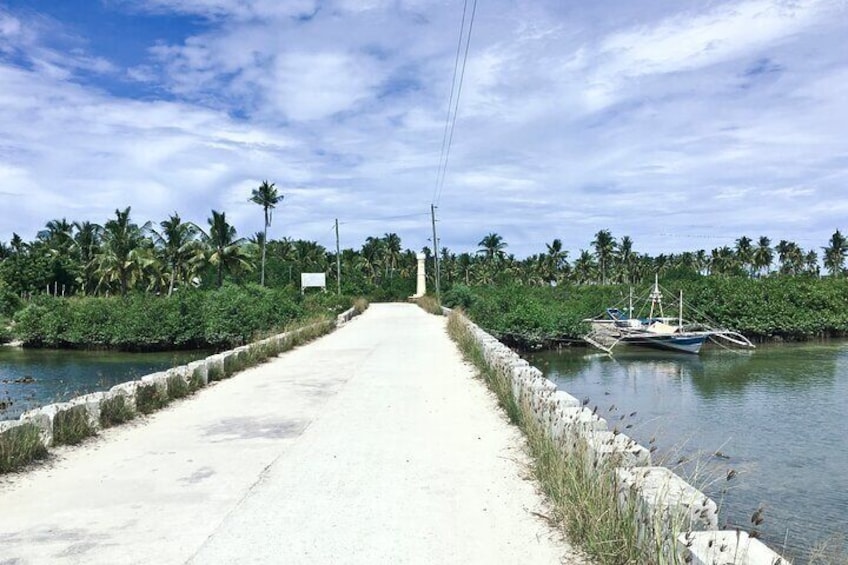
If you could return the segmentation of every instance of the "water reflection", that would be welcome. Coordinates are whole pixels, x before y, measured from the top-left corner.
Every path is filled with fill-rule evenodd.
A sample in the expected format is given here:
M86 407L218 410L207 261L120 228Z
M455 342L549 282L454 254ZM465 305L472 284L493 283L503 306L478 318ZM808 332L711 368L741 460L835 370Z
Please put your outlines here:
M63 401L75 396L109 388L118 383L133 379L205 356L206 352L125 353L107 352L39 350L0 347L0 420L16 418L26 410L53 402Z
M723 518L731 525L750 526L750 516L762 503L767 521L760 528L766 539L776 547L799 556L807 556L814 541L848 533L848 452L845 448L848 417L848 348L842 343L766 346L743 354L713 349L696 356L660 353L649 350L618 350L614 358L577 349L530 354L527 358L572 395L586 399L613 426L647 445L654 439L659 459L672 467L681 461L682 474L699 473L696 481L723 506ZM730 484L724 479L731 468L739 474Z

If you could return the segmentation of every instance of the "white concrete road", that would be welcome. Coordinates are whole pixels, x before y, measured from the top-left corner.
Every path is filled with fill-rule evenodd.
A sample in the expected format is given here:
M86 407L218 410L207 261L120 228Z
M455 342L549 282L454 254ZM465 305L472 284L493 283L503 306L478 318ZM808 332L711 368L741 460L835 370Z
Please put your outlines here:
M359 563L492 564L578 563L583 561L534 512L545 512L533 482L529 480L520 435L507 422L445 333L445 320L404 304L376 305L337 332L211 387L144 420L106 431L82 447L62 449L47 465L0 479L0 564L82 563L311 564Z

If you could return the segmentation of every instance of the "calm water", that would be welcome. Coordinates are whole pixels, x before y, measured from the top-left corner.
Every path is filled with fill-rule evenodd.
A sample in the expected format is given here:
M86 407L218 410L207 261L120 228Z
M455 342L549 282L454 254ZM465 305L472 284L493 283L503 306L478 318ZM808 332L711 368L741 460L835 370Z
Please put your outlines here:
M206 352L130 353L40 350L0 347L0 420L17 418L24 411L42 405L66 400L74 396L106 389L116 384L191 361L206 356ZM34 382L19 382L30 379Z
M681 459L688 461L680 473L690 477L696 462L699 477L691 480L722 505L722 521L749 529L751 514L762 505L765 521L759 528L763 538L775 549L804 562L815 544L829 539L831 546L848 548L845 541L848 534L848 342L767 346L748 353L706 350L699 356L619 349L614 359L582 349L527 354L528 360L546 373L560 388L581 399L586 399L613 426L647 446L655 438L655 459L673 467ZM728 483L725 475L732 468L739 474Z

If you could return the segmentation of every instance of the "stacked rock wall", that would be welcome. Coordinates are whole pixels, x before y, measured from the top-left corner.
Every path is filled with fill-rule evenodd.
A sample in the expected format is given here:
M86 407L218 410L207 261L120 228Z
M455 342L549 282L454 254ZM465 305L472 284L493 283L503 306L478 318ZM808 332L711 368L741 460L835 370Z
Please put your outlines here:
M488 366L509 381L515 399L524 409L526 417L533 418L566 456L583 457L588 469L612 469L620 504L633 508L639 536L662 552L664 562L702 565L789 565L788 561L770 549L758 539L751 538L744 532L718 530L718 510L715 502L665 467L652 466L650 451L624 434L609 430L606 421L584 407L580 401L562 390L509 348L463 316L459 317L477 343Z
M356 310L352 308L337 317L334 321L315 324L269 337L246 346L208 356L204 359L164 371L146 375L137 380L121 383L104 392L96 392L73 398L66 402L51 404L25 412L18 420L0 421L0 436L26 424L34 424L40 432L41 443L46 447L54 447L57 422L63 420L62 415L72 411L85 413L89 431L93 433L102 428L101 407L121 398L121 404L134 413L139 413L139 390L154 388L163 402L184 396L186 391L194 391L207 385L210 381L228 377L227 370L241 370L251 365L251 355L284 350L302 334L317 330L319 325L327 329L345 324L356 315ZM185 386L178 386L173 381L178 378ZM182 391L178 396L168 397L174 391Z

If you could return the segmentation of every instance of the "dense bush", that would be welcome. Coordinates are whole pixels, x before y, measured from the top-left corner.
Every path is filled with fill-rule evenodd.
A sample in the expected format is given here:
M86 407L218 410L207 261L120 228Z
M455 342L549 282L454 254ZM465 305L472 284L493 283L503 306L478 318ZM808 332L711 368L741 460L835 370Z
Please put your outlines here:
M12 330L9 326L9 322L1 317L0 318L0 344L9 343L13 338Z
M836 337L848 334L848 280L777 276L761 279L704 277L669 281L664 287L675 296L682 289L687 309L697 311L696 319L741 332L752 339L761 340L776 337L799 340L817 337ZM589 329L581 320L601 315L607 307L626 304L630 289L625 285L592 285L549 288L515 286L499 287L456 287L445 294L445 305L462 306L475 322L498 336L527 347L539 346L553 340L578 339Z
M220 289L208 291L184 290L170 297L161 297L148 294L135 294L124 297L97 298L93 297L69 298L38 297L15 315L15 335L28 346L44 347L99 348L127 350L153 350L207 348L223 349L247 343L257 334L278 329L306 316L314 314L322 315L338 313L349 307L353 301L348 297L338 297L328 294L303 297L291 289L268 289L253 285L241 287L226 285Z
M16 293L0 278L0 319L7 317L11 317L20 306L20 300Z

